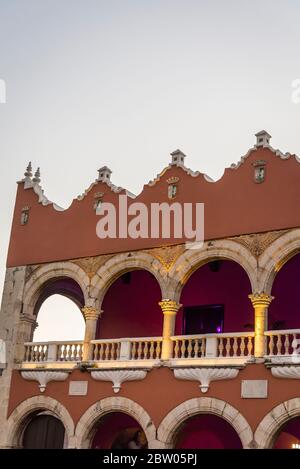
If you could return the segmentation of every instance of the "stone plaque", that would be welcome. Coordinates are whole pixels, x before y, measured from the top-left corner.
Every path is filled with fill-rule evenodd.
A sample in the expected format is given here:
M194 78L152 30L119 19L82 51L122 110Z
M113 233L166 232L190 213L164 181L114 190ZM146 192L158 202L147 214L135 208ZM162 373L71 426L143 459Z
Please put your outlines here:
M268 381L266 380L242 380L241 389L241 397L244 398L267 398L268 394Z
M78 396L80 396L87 395L88 383L88 381L70 381L69 386L69 395Z

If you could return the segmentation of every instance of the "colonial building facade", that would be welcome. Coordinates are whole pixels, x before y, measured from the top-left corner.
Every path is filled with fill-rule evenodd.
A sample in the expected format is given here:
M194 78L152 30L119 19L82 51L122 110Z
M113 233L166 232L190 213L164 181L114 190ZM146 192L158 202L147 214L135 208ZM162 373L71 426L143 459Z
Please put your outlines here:
M300 188L300 165L296 155L284 154L270 146L270 134L264 131L256 135L256 143L238 163L225 170L221 179L215 183L202 173L190 171L185 165L185 155L179 150L172 153L171 163L136 197L111 183L111 171L106 167L100 168L97 180L65 210L48 201L41 188L39 170L33 177L30 164L23 180L19 182L13 219L0 319L0 337L6 345L6 361L0 381L0 448L126 448L132 441L149 448L293 448L300 440ZM115 238L99 239L96 235L97 212L102 203L109 202L117 206L119 194L127 196L129 207L131 203L200 202L205 204L204 245L198 249L189 249L184 238ZM42 303L53 294L63 295L74 301L85 320L84 341L34 342L33 337Z

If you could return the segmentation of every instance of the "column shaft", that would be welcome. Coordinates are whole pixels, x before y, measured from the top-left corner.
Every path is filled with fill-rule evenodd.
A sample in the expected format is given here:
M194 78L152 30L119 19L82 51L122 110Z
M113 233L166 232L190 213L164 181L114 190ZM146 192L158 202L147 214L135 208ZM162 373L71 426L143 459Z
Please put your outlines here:
M273 299L273 297L264 293L256 293L248 296L251 301L254 308L255 320L255 327L254 350L254 354L256 358L263 358L266 354L266 338L265 333L267 326L267 317L268 307Z
M181 305L175 301L167 299L163 299L159 304L161 307L164 316L163 320L162 353L161 357L163 361L172 358L173 350L173 343L170 337L174 335L175 329L175 323L177 311L180 309Z
M95 339L96 334L97 322L100 315L101 317L101 311L99 311L95 308L89 306L85 306L82 310L85 318L85 332L83 350L83 361L88 361L93 359L93 345L90 341Z

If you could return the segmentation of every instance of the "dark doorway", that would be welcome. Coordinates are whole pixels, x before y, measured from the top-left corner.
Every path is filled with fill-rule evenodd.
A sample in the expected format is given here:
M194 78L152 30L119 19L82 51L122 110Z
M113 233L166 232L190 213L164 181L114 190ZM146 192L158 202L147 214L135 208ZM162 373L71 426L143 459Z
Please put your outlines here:
M242 444L238 435L233 427L226 421L220 417L214 415L202 414L189 418L182 426L177 436L177 440L175 443L175 449L242 449Z
M93 439L92 446L93 449L110 449L114 450L123 449L137 449L136 444L141 449L147 448L147 440L145 434L137 421L131 416L121 412L112 412L101 418L97 425L97 429ZM139 434L138 442L136 441L137 433Z
M207 334L212 333L219 333L223 332L224 322L224 305L202 305L198 306L190 306L184 308L184 328L183 333L186 335Z
M37 415L30 421L25 430L23 440L23 447L27 449L62 449L64 445L65 428L61 421L53 416L49 415Z

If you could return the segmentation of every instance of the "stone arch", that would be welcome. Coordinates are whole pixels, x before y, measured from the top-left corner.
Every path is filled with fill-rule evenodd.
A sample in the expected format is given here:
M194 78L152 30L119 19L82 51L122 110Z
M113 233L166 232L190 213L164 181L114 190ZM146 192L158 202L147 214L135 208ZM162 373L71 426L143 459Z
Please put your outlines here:
M262 449L267 448L272 448L279 433L285 423L294 418L300 416L300 398L298 397L286 401L281 403L272 409L262 420L257 427L254 436L257 446Z
M182 424L189 418L201 414L212 414L220 417L226 420L234 428L238 435L244 448L251 448L253 444L253 433L249 424L239 411L225 401L213 398L200 397L202 398L195 398L185 401L169 412L160 424L157 431L158 439L166 448L172 448L174 445L175 439Z
M278 238L270 245L268 247L261 256L259 260L259 268L260 272L259 281L259 286L258 291L268 293L266 294L271 294L274 280L276 275L284 264L295 255L300 252L300 229L295 229L288 232Z
M94 298L98 298L100 307L103 301L105 295L109 288L120 275L131 270L145 270L152 274L156 279L159 285L163 299L166 289L166 283L165 281L166 273L164 268L160 261L150 254L143 252L138 253L123 253L112 257L100 267L95 276L93 277L91 282L92 286L91 294Z
M167 288L165 294L165 298L171 298L179 303L182 290L184 286L192 274L200 267L210 261L218 259L231 260L236 262L244 269L248 276L253 293L257 288L257 262L255 258L248 249L241 244L231 240L221 240L219 241L206 242L202 249L190 249L185 251L176 261L169 272Z
M72 418L66 408L56 400L47 396L34 396L27 399L18 405L10 415L7 421L6 428L6 447L11 448L20 447L23 433L31 414L37 411L48 411L61 420L65 428L69 448L74 448L74 423Z
M75 281L81 289L84 299L86 305L89 305L90 301L89 294L89 279L85 272L82 269L71 262L62 262L56 263L48 264L39 268L31 274L31 275L25 286L24 293L24 302L23 313L28 316L33 316L35 305L37 302L43 286L49 281L64 277L69 278Z
M149 448L154 447L153 445L156 437L156 429L148 413L137 403L127 398L121 397L108 397L110 398L105 398L97 402L87 409L87 410L81 417L76 427L75 434L78 449L79 448L89 448L92 442L93 435L93 431L97 422L104 416L115 411L116 412L122 412L127 414L134 418L141 426L147 438Z

